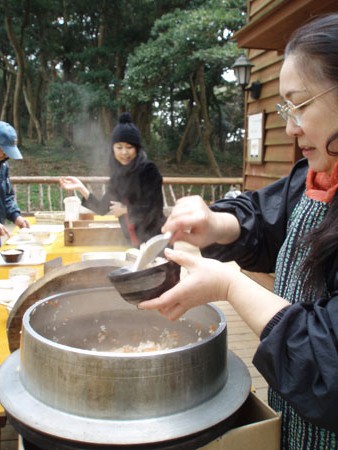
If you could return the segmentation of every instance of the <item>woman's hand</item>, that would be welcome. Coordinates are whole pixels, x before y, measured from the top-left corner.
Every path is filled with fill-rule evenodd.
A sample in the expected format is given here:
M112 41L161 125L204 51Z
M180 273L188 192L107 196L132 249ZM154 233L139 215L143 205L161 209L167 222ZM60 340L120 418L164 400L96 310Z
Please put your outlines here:
M205 247L216 242L226 244L233 242L240 236L240 228L239 223L235 216L227 213L220 213L211 211L201 196L190 196L179 199L176 204L162 229L164 233L168 231L173 232L173 241L184 241L201 248Z
M192 307L219 300L227 300L258 337L259 337L267 323L282 309L290 305L287 301L266 289L245 275L236 267L230 264L220 262L216 260L193 256L185 252L166 249L164 254L168 259L176 262L186 269L187 273L178 284L157 298L138 304L139 309L150 310L157 310L169 320L176 320Z
M240 271L232 268L226 269L224 264L216 260L193 256L185 252L166 249L165 252L167 259L174 261L186 269L187 273L181 281L174 287L157 298L149 301L145 301L139 304L139 309L157 309L164 316L170 320L176 320L191 308L200 305L213 301L226 299L228 284L227 280L230 280L231 274L235 275Z
M127 207L121 203L116 201L111 201L110 204L110 211L114 216L119 217L125 214L127 214Z
M66 190L75 190L80 192L85 199L88 199L89 195L89 191L88 190L84 185L77 177L69 176L67 177L60 177L59 182L62 188Z

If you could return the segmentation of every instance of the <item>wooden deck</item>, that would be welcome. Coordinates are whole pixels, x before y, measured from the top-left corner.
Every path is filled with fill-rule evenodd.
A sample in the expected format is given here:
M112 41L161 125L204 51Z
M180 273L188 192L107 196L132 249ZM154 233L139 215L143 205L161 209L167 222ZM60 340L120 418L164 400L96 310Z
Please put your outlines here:
M252 364L252 358L258 345L259 340L228 303L224 301L215 303L225 314L227 321L228 343L228 348L238 355L246 364L250 372L252 379L252 386L259 398L266 402L267 400L267 384L259 373ZM17 434L11 425L7 424L1 431L0 450L18 450L18 438ZM185 250L195 252L195 250L185 245L181 247Z

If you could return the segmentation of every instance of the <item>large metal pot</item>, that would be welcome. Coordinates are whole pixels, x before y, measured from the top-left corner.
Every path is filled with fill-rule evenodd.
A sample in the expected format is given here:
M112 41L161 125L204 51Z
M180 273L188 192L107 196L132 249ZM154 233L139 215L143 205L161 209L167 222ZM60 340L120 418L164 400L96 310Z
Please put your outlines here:
M62 293L40 301L26 311L23 320L20 366L18 371L18 352L14 353L0 370L0 400L10 415L33 429L65 439L102 444L129 444L164 441L192 434L217 424L233 414L244 402L250 390L250 377L244 364L232 355L228 364L226 322L223 313L213 305L202 306L189 311L180 321L170 322L160 316L157 312L141 311L123 300L114 288L105 287ZM137 347L149 340L162 346L162 350L125 353L125 346Z
M37 303L26 312L23 321L20 377L25 388L37 399L59 410L88 417L118 419L141 419L170 414L193 407L214 396L226 383L226 325L223 315L211 305L194 309L180 321L170 322L155 312L141 311L121 300L114 290L107 288L63 293ZM144 352L117 352L113 349L136 349L149 340L159 347L172 348L168 350Z

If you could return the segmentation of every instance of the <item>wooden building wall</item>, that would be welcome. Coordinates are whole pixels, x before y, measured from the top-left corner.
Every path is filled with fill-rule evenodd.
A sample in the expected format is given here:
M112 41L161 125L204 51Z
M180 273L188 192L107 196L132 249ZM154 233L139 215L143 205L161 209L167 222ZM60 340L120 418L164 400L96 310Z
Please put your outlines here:
M249 50L249 58L254 65L252 71L251 82L259 80L262 84L261 97L257 100L252 99L249 92L246 93L246 129L248 128L247 123L247 116L261 112L264 112L264 124L262 156L262 164L250 163L248 159L247 145L244 146L244 185L245 189L255 190L264 186L286 175L290 170L295 161L301 156L297 149L295 140L287 136L285 130L285 121L279 117L276 111L275 105L281 101L279 94L279 73L283 58L277 51Z
M298 159L302 157L295 140L287 136L285 130L285 122L277 114L275 105L281 101L279 94L279 74L283 59L283 51L290 34L312 16L330 12L338 12L338 0L248 0L248 25L236 34L237 41L239 46L248 49L247 56L253 64L250 82L259 81L263 84L259 100L252 99L250 93L246 92L245 104L246 108L245 115L246 119L245 128L248 136L248 115L263 112L265 118L263 136L262 163L252 163L248 157L247 140L244 146L244 168L243 172L245 190L256 190L288 174L291 168Z

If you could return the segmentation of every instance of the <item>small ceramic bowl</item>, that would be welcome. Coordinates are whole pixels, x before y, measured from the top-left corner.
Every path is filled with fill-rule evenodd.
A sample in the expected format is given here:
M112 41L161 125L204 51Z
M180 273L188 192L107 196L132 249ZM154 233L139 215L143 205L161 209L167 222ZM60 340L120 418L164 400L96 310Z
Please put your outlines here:
M9 250L5 250L1 251L1 255L3 259L6 263L15 263L19 262L22 258L24 251L23 249L7 249Z
M110 280L123 299L124 298L128 302L135 305L143 301L157 297L177 284L180 278L180 266L172 261L166 261L166 262L138 271L134 272L127 266L122 267L113 271L108 274Z

